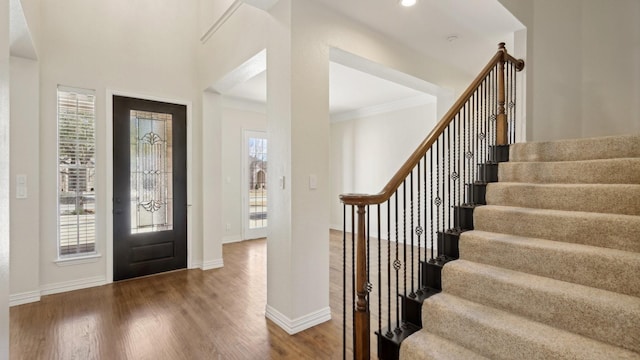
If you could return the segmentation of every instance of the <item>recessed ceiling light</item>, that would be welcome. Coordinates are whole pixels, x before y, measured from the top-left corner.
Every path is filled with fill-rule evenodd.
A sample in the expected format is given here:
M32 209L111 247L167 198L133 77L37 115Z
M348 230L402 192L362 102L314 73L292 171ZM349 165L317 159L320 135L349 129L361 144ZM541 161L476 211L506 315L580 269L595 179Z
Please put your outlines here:
M399 2L402 6L406 7L410 7L415 5L417 2L417 0L400 0Z

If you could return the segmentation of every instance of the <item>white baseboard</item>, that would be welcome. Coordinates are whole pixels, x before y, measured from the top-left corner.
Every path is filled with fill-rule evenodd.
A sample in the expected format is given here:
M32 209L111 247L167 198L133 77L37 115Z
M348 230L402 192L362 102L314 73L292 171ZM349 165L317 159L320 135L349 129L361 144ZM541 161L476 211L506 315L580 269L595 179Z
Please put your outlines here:
M343 225L341 224L330 224L329 228L332 230L344 231L343 230Z
M192 261L188 269L201 269L202 267L202 262L200 262Z
M241 235L237 234L238 235L233 235L225 236L222 238L222 242L223 244L234 243L242 241L242 239Z
M222 258L219 259L211 260L203 262L202 267L201 267L203 271L208 270L224 267L224 263Z
M290 319L271 306L267 305L266 308L265 316L283 329L290 335L295 334L327 321L331 320L331 311L329 307L324 308L320 310L295 319Z
M29 303L36 302L40 301L41 295L40 290L35 290L37 291L33 291L25 292L21 293L11 294L9 300L9 305L10 307Z
M69 281L57 283L49 284L41 286L41 295L48 295L70 291L99 286L105 285L107 283L104 276L97 276L93 277Z

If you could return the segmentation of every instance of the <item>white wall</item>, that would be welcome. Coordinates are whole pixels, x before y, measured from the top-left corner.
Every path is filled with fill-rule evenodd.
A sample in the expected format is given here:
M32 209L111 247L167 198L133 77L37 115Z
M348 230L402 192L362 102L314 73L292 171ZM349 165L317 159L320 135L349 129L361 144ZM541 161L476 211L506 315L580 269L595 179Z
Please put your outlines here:
M38 301L40 285L38 256L39 252L40 197L39 190L39 107L34 105L39 103L39 69L37 61L14 57L10 58L11 75L11 151L12 157L10 177L11 207L11 275L10 286L12 305L30 301ZM16 178L18 174L27 175L27 199L16 199Z
M10 231L9 227L10 217L9 187L10 159L9 129L10 123L10 97L9 80L10 73L9 50L9 0L0 0L0 358L9 359L9 290L10 262L9 258L10 240Z
M41 19L40 14L41 0L14 0L19 2L22 8L23 14L26 21L29 33L30 38L32 45L36 51L36 54L41 42Z
M103 2L88 2L80 0L44 1L41 8L41 35L40 122L40 283L45 294L72 286L98 284L107 280L106 248L111 230L111 201L107 195L110 191L110 169L107 165L111 155L109 133L111 119L106 119L107 90L137 94L192 103L191 132L188 136L193 150L188 166L192 172L190 180L191 219L191 235L195 259L202 258L201 213L201 175L200 170L201 154L201 95L197 87L197 63L196 59L197 29L197 3L174 0L162 3L150 0L132 2L123 0ZM56 88L58 84L96 90L97 135L97 247L102 256L95 262L63 267L56 265L56 184L57 172L56 149ZM27 263L38 262L36 256L20 260ZM15 161L22 161L18 154Z
M203 180L201 218L202 216L202 270L218 268L223 266L221 239L222 235L222 174L221 170L222 160L220 156L222 147L222 95L209 91L203 91L202 96L202 113L203 119L201 136L202 142L202 155L201 172Z
M438 121L436 114L436 103L420 106L331 124L331 228L342 229L342 217L343 207L338 198L341 193L357 193L374 194L380 192L409 156L425 138Z
M207 32L212 27L224 16L226 12L231 12L230 8L234 4L234 0L201 0L199 3L199 12L198 10L199 17L198 38L204 36Z
M204 90L210 87L227 74L267 47L267 28L269 20L269 14L248 5L241 5L211 36L197 48L199 69L198 73L199 89ZM208 28L219 19L214 19L206 13L203 17L203 21L208 21L200 28ZM200 0L201 8L211 8L218 0Z
M222 192L222 223L225 227L223 242L232 242L242 240L242 209L243 205L242 200L243 191L242 184L242 169L243 161L242 157L243 135L243 130L266 131L267 127L266 113L262 112L226 107L222 111L222 151L222 177L223 181ZM230 225L229 229L225 228L228 223Z
M221 95L213 92L212 86L230 72L261 51L266 48L266 29L269 18L267 13L248 5L241 5L234 11L232 16L222 19L218 17L226 12L225 4L231 5L231 1L199 0L200 11L199 28L203 33L217 24L216 31L200 43L196 50L198 71L197 88L202 92L203 102L202 127L200 136L202 140L201 175L206 184L203 188L201 201L203 205L202 209L203 267L205 269L222 266L222 244L224 235L222 213L222 162L222 99ZM215 143L215 139L220 139L219 143Z
M527 113L528 123L527 139L532 140L542 140L611 135L640 132L640 73L640 2L633 0L610 1L600 0L570 0L561 2L550 0L500 0L527 28Z

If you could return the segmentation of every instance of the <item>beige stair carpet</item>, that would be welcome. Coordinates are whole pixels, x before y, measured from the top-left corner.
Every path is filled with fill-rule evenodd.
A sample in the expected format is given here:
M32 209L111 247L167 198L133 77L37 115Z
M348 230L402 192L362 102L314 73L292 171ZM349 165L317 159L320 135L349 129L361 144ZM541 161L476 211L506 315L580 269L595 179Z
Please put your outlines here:
M401 346L400 359L640 359L640 135L632 135L511 145L509 162L499 164L499 182L487 186L487 205L474 210L474 230L463 233L460 239L460 259L446 264L442 273L443 292L426 300L422 309L423 329L408 338Z

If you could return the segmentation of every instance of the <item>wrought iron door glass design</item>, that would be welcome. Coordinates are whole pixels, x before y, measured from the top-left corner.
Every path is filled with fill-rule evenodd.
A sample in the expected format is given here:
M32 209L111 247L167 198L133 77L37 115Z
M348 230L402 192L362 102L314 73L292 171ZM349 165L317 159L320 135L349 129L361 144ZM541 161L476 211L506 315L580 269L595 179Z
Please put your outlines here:
M173 230L173 210L172 202L173 198L172 171L172 115L170 114L131 110L130 115L130 129L131 199L131 234L158 231Z

